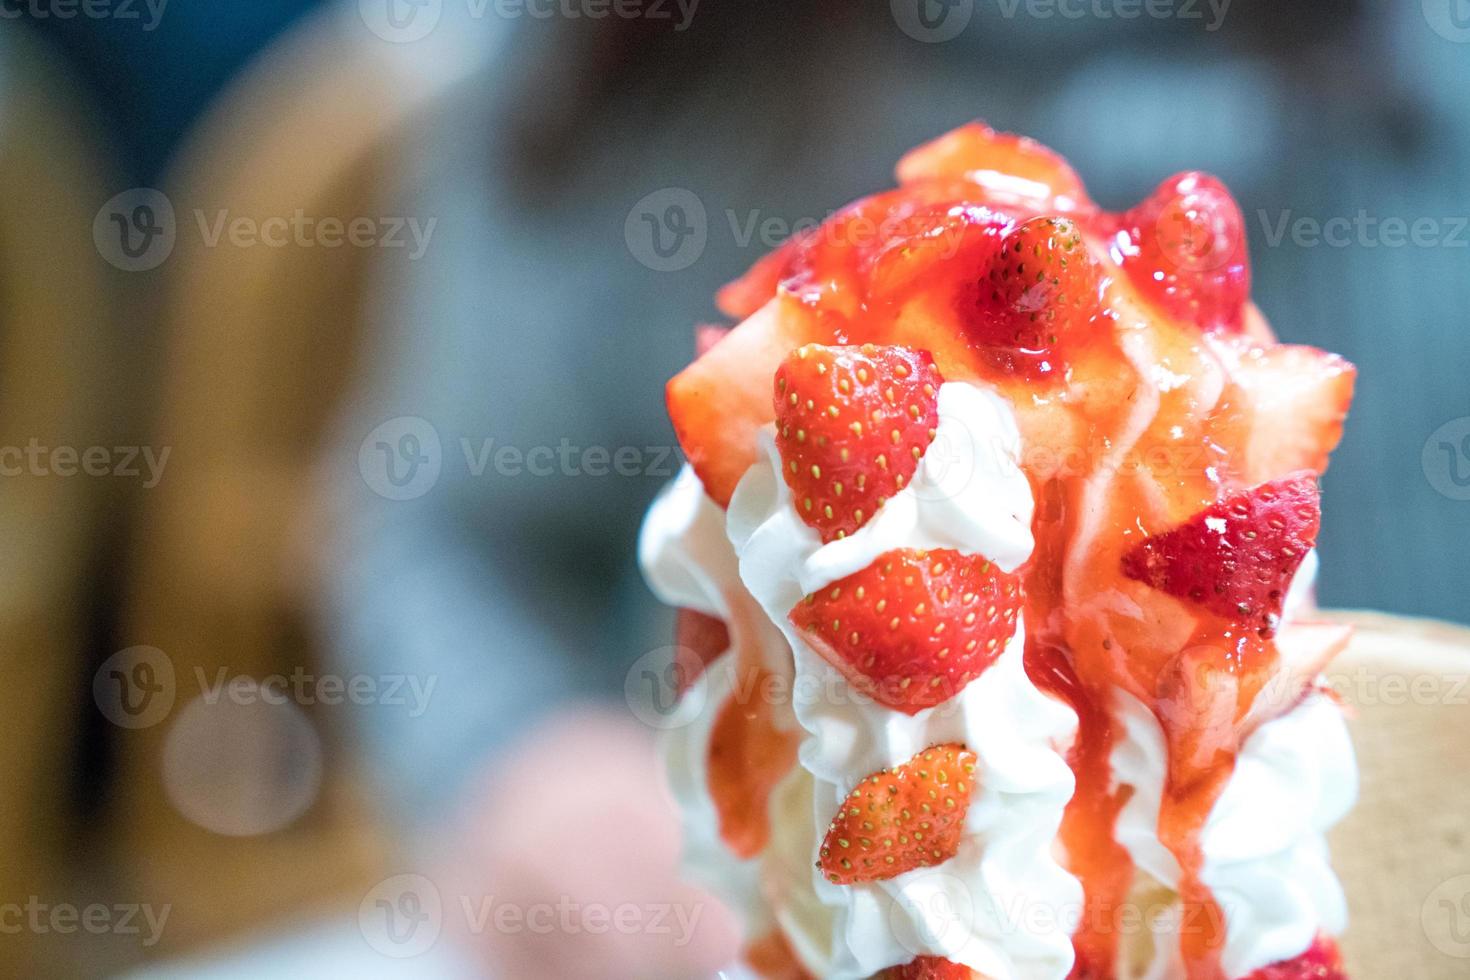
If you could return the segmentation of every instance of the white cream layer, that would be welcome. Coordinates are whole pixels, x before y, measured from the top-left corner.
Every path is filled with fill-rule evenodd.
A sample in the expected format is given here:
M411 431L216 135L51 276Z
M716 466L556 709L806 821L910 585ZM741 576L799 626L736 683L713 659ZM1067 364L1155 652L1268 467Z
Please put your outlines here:
M805 595L868 566L885 552L900 548L947 549L986 556L1009 571L1030 557L1032 502L1029 484L1017 464L1021 442L1009 407L1000 397L967 384L941 386L937 435L910 483L855 534L827 545L799 517L783 479L771 432L763 437L764 458L744 476L731 502L727 530L739 558L741 579L792 645L797 677L796 719L806 733L800 749L801 770L811 787L791 790L792 812L810 800L801 835L775 844L791 847L791 872L804 867L806 886L819 902L794 902L775 909L795 948L818 977L863 978L921 955L943 956L997 980L1065 978L1073 958L1067 924L1081 899L1080 886L1058 863L1052 851L1060 817L1075 787L1061 752L1075 735L1076 719L1071 709L1038 691L1025 674L1020 629L993 666L949 702L909 717L854 693L836 670L808 647L786 617ZM958 855L946 863L880 882L841 887L827 882L814 866L821 837L848 793L874 771L902 764L930 745L961 742L978 755L977 784Z

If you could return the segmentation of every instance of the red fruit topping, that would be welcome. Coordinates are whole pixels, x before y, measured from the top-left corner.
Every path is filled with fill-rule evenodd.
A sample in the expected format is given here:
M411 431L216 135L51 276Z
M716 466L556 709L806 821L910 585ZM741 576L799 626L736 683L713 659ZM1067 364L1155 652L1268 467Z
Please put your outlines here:
M904 185L935 178L962 179L975 183L996 197L1026 199L1052 210L1070 210L1090 205L1082 183L1074 170L1055 152L1028 137L998 132L980 122L973 122L915 149L903 157L897 168L897 179Z
M756 974L766 980L813 980L812 975L804 968L785 935L779 929L751 943L744 950L743 958Z
M802 320L792 311L772 307L745 320L667 384L667 401L671 420L680 444L709 496L722 506L727 505L737 483L758 456L757 432L772 418L770 379L790 350L807 341Z
M1293 960L1266 967L1251 974L1246 980L1348 980L1337 946L1329 937L1319 937L1308 952Z
M786 732L774 726L769 678L762 670L747 674L747 683L740 687L721 708L712 730L708 754L709 790L718 815L722 840L738 858L752 858L765 848L770 834L769 797L794 764L799 740L795 732Z
M987 274L969 289L959 293L959 314L970 339L988 355L994 365L1007 373L1046 374L1060 367L1055 354L1060 345L1085 333L1100 310L1100 273L1076 224L1068 218L1045 216L1028 220L1005 235Z
M725 326L706 324L701 324L695 328L695 340L696 356L701 357L708 352L730 332L730 328Z
M789 617L815 651L837 668L854 688L886 706L911 715L952 698L993 663L1014 634L1023 600L1020 575L1008 574L982 556L965 556L949 549L928 552L902 549L888 552L864 570L840 580L801 601Z
M680 608L675 619L675 644L676 648L675 671L676 690L681 697L698 679L712 662L730 648L729 632L723 620L691 609Z
M1198 172L1186 172L1163 181L1150 197L1120 217L1112 242L1113 256L1129 275L1136 287L1172 316L1196 324L1205 330L1240 331L1251 286L1244 219L1233 197L1217 178Z
M890 496L900 491L911 478L938 425L937 392L943 381L927 352L895 347L829 347L809 345L796 349L775 374L776 444L782 460L782 472L801 518L828 542L851 534L863 526Z
M970 270L986 266L998 251L1003 236L1014 224L1014 219L1004 214L976 204L939 203L922 208L893 221L887 237L873 249L867 263L868 295L870 304L903 299L919 289L942 288L951 281L960 282Z
M890 968L879 975L880 980L970 980L974 975L970 968L939 957L925 956L916 959L905 965Z
M818 866L829 880L839 885L890 879L913 869L941 864L956 854L975 782L975 755L957 743L929 748L898 767L869 775L847 796L820 846Z
M774 297L780 284L790 273L792 267L810 234L792 236L773 251L759 259L743 276L721 288L716 294L716 305L721 312L734 319L743 319L753 314Z
M1303 472L1226 497L1171 531L1147 538L1123 557L1123 574L1174 596L1192 601L1221 616L1257 629L1263 637L1274 635L1291 580L1316 539L1320 525L1320 495L1314 474Z
M1243 479L1252 483L1279 478L1296 470L1309 469L1319 473L1325 471L1331 451L1339 444L1355 388L1356 368L1341 357L1308 346L1278 345L1224 352L1236 389L1228 396L1231 403L1222 414L1227 427L1238 418L1242 431L1224 438L1244 449L1233 462Z

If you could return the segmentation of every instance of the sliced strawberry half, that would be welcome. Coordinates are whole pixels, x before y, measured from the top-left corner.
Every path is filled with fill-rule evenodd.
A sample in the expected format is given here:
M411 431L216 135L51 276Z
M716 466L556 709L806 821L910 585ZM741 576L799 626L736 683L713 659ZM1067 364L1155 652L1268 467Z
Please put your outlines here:
M1251 974L1244 980L1348 980L1337 945L1329 938L1320 936L1308 951L1301 956L1289 961L1268 966Z
M1314 473L1303 472L1228 496L1171 531L1149 537L1125 555L1122 568L1126 576L1177 597L1190 600L1223 617L1257 630L1263 638L1275 635L1289 585L1316 539L1320 526L1320 495Z
M897 347L831 347L808 344L791 353L775 374L776 444L781 457L783 474L802 521L819 531L824 542L842 538L861 528L891 496L902 490L913 476L922 455L934 438L938 421L937 392L943 380L928 353Z
M1330 454L1340 441L1355 389L1356 368L1342 357L1309 346L1284 345L1240 347L1222 342L1215 349L1227 366L1234 385L1226 394L1220 415L1224 444L1239 447L1234 462L1249 483L1279 478L1295 470L1308 469L1320 473L1326 470Z
M993 663L1015 633L1023 601L1020 575L1008 574L982 556L965 556L953 550L921 551L902 549L886 553L871 565L803 599L789 617L815 651L837 668L854 688L886 706L911 715L952 698Z
M748 944L744 951L743 958L753 971L764 980L814 980L811 974L805 969L784 933L778 929Z
M769 799L773 791L795 763L799 739L795 733L782 730L775 725L770 677L763 671L747 671L733 695L720 708L712 729L707 759L709 791L718 816L721 836L727 847L739 858L752 858L764 850L770 835Z
M902 158L896 170L899 183L906 185L929 179L965 179L986 190L999 204L1014 200L1033 203L1044 209L1064 211L1091 207L1079 176L1057 153L1029 137L999 132L977 120L911 151Z
M1114 259L1123 267L1136 287L1173 317L1196 324L1206 331L1241 331L1250 290L1250 275L1244 218L1234 198L1217 178L1198 172L1185 172L1165 180L1148 198L1118 218L1111 243Z
M890 968L879 975L879 980L970 980L974 975L970 968L939 957L925 956L919 957L907 964Z
M775 300L725 335L721 340L669 382L666 393L669 413L680 445L711 498L726 507L736 485L758 455L757 431L773 418L770 389L771 377L791 350L807 342L810 323L796 305Z
M975 783L975 755L960 744L946 744L927 749L901 765L869 775L844 800L819 849L818 867L833 884L848 884L889 879L918 868L939 865L956 854Z
M1063 345L1087 336L1100 312L1100 274L1077 225L1067 217L1043 216L1028 220L1006 234L985 275L958 296L958 312L969 339L1003 372L1037 376L1052 373L1062 367L1059 357Z
M730 648L730 638L728 629L723 619L682 607L677 613L675 623L675 682L677 693L682 697L715 660Z

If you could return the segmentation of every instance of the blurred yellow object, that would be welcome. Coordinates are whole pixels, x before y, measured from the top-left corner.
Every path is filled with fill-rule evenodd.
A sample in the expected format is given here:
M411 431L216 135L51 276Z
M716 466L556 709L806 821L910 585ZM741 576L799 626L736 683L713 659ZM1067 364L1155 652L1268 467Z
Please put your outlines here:
M110 445L155 406L152 431L130 434L167 461L147 489L109 489L103 480L21 476L0 481L0 525L6 540L0 608L7 683L0 767L0 902L19 905L129 905L168 914L156 944L79 929L31 928L3 937L0 976L96 975L266 926L290 927L315 911L354 910L387 864L385 837L355 778L358 767L326 712L199 697L218 681L327 673L312 625L311 565L325 536L317 474L328 430L355 373L376 250L298 242L246 249L204 233L219 211L254 222L301 213L342 218L381 213L385 189L395 185L411 113L451 79L453 73L404 71L405 54L332 12L306 21L237 80L189 141L163 191L175 214L176 242L157 268L123 272L91 236L100 205L112 196L63 81L11 31L0 42L6 89L0 133L0 446ZM117 653L95 675L83 660L84 575L99 507L108 502L140 512L127 554ZM117 745L110 793L82 836L70 834L82 718L102 715L90 734ZM138 376L105 383L125 362L109 344L127 344L128 314L160 318L166 353L138 368L158 370L156 406L138 398ZM108 711L103 698L129 699L139 683L168 691L153 717ZM100 843L102 854L68 851L78 836ZM160 311L141 298L166 296Z
M1470 740L1470 629L1430 621L1368 613L1341 613L1333 617L1358 626L1353 646L1329 669L1328 678L1356 715L1350 726L1360 765L1361 788L1359 805L1331 835L1333 860L1348 895L1351 919L1343 945L1352 977L1365 979L1394 977L1441 980L1470 976L1470 784L1463 767Z

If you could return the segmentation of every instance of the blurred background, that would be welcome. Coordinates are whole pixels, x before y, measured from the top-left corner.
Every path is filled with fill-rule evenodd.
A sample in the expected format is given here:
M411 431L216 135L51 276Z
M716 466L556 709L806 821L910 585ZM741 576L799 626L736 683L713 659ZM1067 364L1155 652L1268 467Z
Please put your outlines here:
M724 914L672 880L678 842L658 778L652 729L629 710L624 681L671 627L638 578L633 547L641 512L680 464L662 406L662 383L692 357L692 325L715 316L711 294L801 224L887 183L902 151L972 118L1035 136L1068 156L1104 206L1124 209L1177 169L1212 170L1232 187L1247 214L1258 301L1284 339L1338 350L1362 368L1354 415L1327 479L1321 602L1470 623L1470 341L1470 4L1260 0L362 0L2 0L0 26L0 596L7 697L0 731L0 977L709 977L735 942ZM640 220L677 204L691 223L672 249Z

